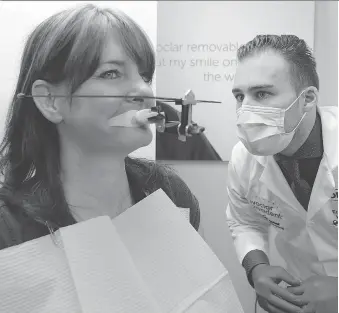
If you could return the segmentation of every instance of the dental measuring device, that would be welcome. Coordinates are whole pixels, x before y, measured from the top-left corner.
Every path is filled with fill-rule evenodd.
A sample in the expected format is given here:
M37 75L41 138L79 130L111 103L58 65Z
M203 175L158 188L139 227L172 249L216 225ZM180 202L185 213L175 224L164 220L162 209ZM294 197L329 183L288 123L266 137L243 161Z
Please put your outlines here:
M192 90L188 90L182 98L151 97L145 96L127 96L105 95L74 95L70 96L66 95L42 95L38 96L26 95L22 93L17 94L17 99L37 97L72 97L107 98L130 98L136 101L142 102L146 99L158 100L164 102L174 102L175 105L181 105L180 121L168 121L165 113L161 111L160 105L157 104L149 110L153 113L152 117L147 118L149 123L154 123L158 132L176 132L180 141L186 142L187 138L201 133L205 131L205 127L200 126L192 121L192 107L198 103L222 103L218 101L200 100L195 100L195 95ZM153 116L155 112L157 115Z

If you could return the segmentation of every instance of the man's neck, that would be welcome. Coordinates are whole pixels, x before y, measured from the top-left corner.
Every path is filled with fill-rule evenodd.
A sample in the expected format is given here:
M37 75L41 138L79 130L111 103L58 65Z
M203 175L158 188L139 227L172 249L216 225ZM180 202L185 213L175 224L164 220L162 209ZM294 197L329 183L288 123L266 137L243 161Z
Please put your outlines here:
M63 146L61 158L61 179L67 201L72 209L76 210L78 214L83 216L82 220L100 215L108 215L113 218L132 204L127 175L125 169L125 156L121 155L102 154L85 155L78 149Z

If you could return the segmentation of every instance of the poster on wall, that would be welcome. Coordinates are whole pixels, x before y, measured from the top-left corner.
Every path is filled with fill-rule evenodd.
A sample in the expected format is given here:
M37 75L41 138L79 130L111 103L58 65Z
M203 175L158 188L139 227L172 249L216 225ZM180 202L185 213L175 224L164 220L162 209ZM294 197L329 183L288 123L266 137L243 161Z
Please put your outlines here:
M171 97L183 97L190 88L194 93L196 99L218 101L222 103L199 103L192 107L192 121L205 128L203 134L190 137L184 142L177 140L178 136L174 131L167 133L157 133L156 150L156 159L161 160L192 160L229 161L233 147L238 141L236 133L236 101L232 93L232 89L237 65L237 48L261 34L292 34L304 39L311 49L313 49L314 31L314 2L292 1L294 2L276 1L159 1L157 7L157 57L156 70L157 74L156 89L158 95ZM180 119L181 106L170 103L164 103L164 108L172 118Z

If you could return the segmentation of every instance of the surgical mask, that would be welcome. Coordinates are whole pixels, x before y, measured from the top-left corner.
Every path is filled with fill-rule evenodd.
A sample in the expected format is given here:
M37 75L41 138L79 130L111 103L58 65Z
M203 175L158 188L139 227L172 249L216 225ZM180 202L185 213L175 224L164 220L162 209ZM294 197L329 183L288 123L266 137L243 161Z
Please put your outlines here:
M304 91L303 91L287 109L283 109L272 107L267 107L247 105L242 105L237 111L237 136L251 154L262 156L274 155L286 149L292 140L296 131L306 114L306 112L292 131L286 133L285 126L285 121L286 113L298 100Z

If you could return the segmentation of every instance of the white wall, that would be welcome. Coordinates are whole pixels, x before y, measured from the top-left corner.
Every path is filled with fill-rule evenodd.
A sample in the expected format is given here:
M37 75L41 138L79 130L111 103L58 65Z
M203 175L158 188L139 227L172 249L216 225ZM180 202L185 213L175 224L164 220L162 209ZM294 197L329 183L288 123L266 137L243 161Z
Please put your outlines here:
M314 35L315 39L315 49L314 53L316 58L318 71L320 82L320 105L325 106L338 106L338 1L316 1L315 8L315 31Z
M222 104L198 104L193 110L193 119L206 128L206 135L223 160L229 160L232 147L237 142L235 122L236 118L235 109L235 100L231 92L234 80L204 81L204 73L208 72L221 75L234 75L236 67L236 53L235 44L243 44L252 39L259 34L294 34L302 38L313 48L314 34L314 1L158 1L158 28L157 41L159 48L167 44L182 45L180 52L167 52L162 49L158 52L157 83L157 94L161 96L174 97L182 97L187 89L192 89L198 99L222 101ZM214 44L232 51L217 51L195 52L187 45L204 44L209 45L214 50ZM220 63L215 66L190 66L190 61L195 59L214 60ZM179 61L186 62L184 67L180 65ZM166 63L164 67L160 62L164 59ZM171 60L178 62L169 64Z
M10 1L0 3L0 37L1 41L0 58L0 86L0 138L3 134L3 127L7 112L10 100L13 94L19 71L20 61L21 56L24 46L24 42L30 32L41 22L56 12L81 3L93 3L99 6L104 7L116 8L122 10L132 18L145 30L154 46L156 46L157 35L157 3L153 1L52 1ZM131 155L145 157L151 159L155 159L155 129L153 126L154 139L151 145L136 151Z

